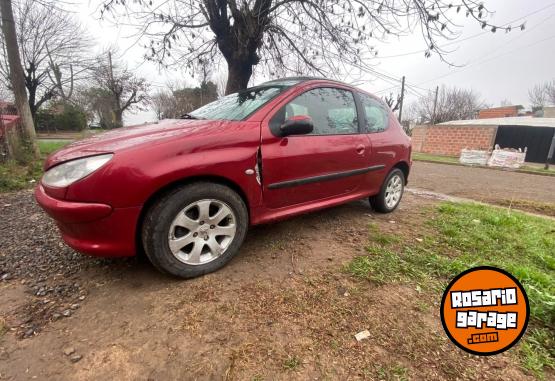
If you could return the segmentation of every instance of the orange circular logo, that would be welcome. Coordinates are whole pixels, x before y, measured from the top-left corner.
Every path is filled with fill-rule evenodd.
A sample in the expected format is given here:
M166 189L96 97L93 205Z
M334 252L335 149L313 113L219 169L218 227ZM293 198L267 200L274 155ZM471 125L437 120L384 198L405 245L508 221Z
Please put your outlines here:
M441 318L443 326L449 338L460 348L475 355L493 355L506 351L519 341L524 333L528 324L530 311L528 299L524 289L518 280L506 271L493 267L483 266L467 270L455 277L444 292L441 307Z

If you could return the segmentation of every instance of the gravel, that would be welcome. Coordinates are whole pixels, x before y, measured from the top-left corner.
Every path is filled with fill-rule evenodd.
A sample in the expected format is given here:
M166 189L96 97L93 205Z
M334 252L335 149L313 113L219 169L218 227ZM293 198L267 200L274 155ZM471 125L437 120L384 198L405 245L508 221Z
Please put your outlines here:
M88 288L82 280L84 270L92 268L100 269L109 267L112 261L84 256L76 252L63 243L56 225L35 202L32 190L0 194L0 282L21 283L29 296L23 306L16 311L15 321L19 322L17 328L18 338L28 338L34 336L49 322L69 317L79 308L79 303L86 298Z

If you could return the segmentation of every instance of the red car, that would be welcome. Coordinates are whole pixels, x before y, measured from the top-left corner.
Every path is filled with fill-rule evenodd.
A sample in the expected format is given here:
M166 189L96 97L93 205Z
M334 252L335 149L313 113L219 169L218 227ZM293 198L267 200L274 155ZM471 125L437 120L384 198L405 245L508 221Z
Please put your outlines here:
M45 173L35 192L36 200L56 221L64 240L77 251L103 257L133 256L142 249L159 270L184 278L194 277L220 269L239 251L249 226L275 221L295 215L368 197L375 210L389 213L399 205L408 176L411 163L411 144L395 117L381 100L365 92L336 81L306 78L289 78L269 82L225 97L183 116L181 120L165 120L155 124L119 129L76 142L51 155L45 163Z

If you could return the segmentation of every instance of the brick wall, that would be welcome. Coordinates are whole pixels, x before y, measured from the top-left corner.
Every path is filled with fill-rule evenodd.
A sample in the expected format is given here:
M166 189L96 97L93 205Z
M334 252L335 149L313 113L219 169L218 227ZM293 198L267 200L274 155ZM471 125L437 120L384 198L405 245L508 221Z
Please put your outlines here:
M427 126L423 125L419 125L421 126L415 126L412 130L411 138L412 144L412 150L416 152L422 152L423 145L425 138L427 130Z
M459 156L462 148L479 149L491 149L494 143L497 127L495 126L475 126L432 125L428 126L415 126L412 132L413 151L441 155Z
M502 107L486 109L480 110L478 118L481 119L495 118L510 117L514 117L518 116L518 106L508 106L506 107Z

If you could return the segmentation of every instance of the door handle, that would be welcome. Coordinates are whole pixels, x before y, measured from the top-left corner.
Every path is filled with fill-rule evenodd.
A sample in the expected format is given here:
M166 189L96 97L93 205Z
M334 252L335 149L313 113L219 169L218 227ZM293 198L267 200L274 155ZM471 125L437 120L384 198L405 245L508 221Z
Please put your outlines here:
M357 154L361 155L364 154L365 150L365 146L363 145L358 145L356 148L356 150Z

